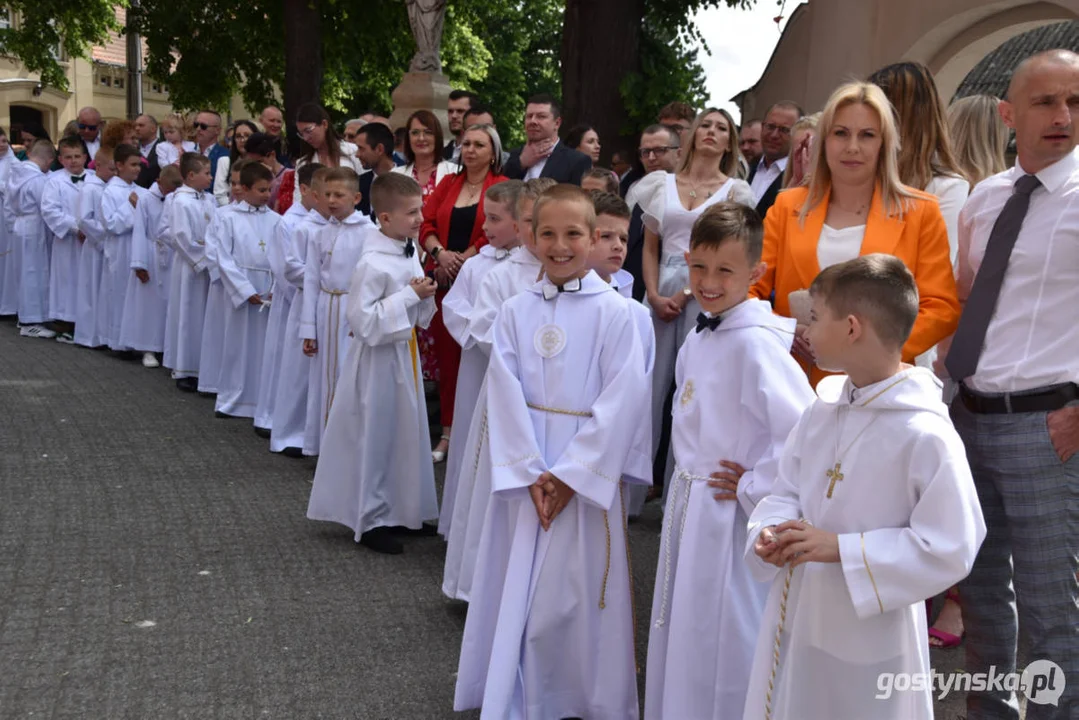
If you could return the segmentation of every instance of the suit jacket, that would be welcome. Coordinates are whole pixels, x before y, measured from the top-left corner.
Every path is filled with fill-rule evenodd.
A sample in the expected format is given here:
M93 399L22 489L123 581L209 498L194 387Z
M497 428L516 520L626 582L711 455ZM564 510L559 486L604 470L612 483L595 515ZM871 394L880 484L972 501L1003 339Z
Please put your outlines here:
M860 254L885 253L901 258L913 274L919 291L919 310L913 329L903 349L903 361L909 363L954 332L958 324L960 309L951 263L947 229L935 197L926 193L909 189L915 194L902 218L886 215L879 186L872 199ZM774 308L777 314L792 318L789 300L790 292L808 288L820 270L817 254L819 238L826 218L830 194L800 224L798 215L808 195L808 187L797 187L781 192L764 221L765 230L762 260L767 266L764 276L751 290L751 295L766 300L775 292ZM814 366L809 372L811 381L814 385L827 374Z
M430 235L436 235L441 245L446 248L451 217L454 205L464 185L467 174L462 172L444 178L427 198L423 206L423 223L420 230L419 238L422 246ZM470 238L469 247L479 248L488 243L482 227L485 221L484 206L484 196L490 186L509 179L503 176L488 172L480 192L475 221Z
M154 143L148 155L145 159L146 163L141 169L139 174L135 181L138 186L149 189L157 179L161 171L156 151L158 146L163 141L159 138Z
M782 189L783 177L783 172L779 177L769 186L756 205L756 211L763 219L768 211L773 205ZM756 173L759 166L759 162L754 164L749 173L746 182L752 185Z
M359 175L359 191L361 194L361 200L356 206L356 210L369 217L371 214L370 191L375 175L372 170L368 170Z
M209 153L207 156L210 160L212 180L217 178L216 177L218 162L221 157L226 157L230 155L229 149L222 146L218 143L215 143L211 148ZM210 186L213 187L212 181Z
M634 300L642 301L646 293L643 277L643 255L644 239L643 208L638 204L633 207L629 231L627 252L623 267L627 272L631 273L634 279L632 295Z
M540 177L551 178L560 183L579 185L584 173L593 166L590 157L559 142L555 147L545 164ZM507 178L523 180L527 171L520 166L520 155L523 148L518 148L510 153L509 158L503 166L503 173Z

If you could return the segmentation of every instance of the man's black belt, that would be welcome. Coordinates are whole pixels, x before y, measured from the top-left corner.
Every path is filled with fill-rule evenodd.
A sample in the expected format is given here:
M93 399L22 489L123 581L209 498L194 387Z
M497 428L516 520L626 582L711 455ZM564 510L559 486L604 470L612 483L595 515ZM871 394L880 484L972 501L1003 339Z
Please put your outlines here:
M982 414L1004 414L1049 412L1060 409L1079 398L1079 385L1072 383L1066 383L1030 391L989 395L978 393L968 388L963 384L959 384L959 397L966 408L973 413Z

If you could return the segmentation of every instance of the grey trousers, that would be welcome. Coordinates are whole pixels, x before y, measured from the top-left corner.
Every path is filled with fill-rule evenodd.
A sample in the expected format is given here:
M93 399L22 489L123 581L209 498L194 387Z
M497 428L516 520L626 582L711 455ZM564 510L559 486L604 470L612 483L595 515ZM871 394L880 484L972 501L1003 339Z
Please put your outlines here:
M1079 453L1063 463L1049 441L1046 413L995 415L971 413L958 398L950 407L953 421L965 444L988 533L969 576L960 583L960 602L966 630L966 671L987 674L994 665L997 673L1015 672L1019 626L1030 643L1029 661L1048 659L1061 667L1067 682L1056 706L1028 693L1026 720L1079 719L1079 545ZM995 688L967 694L968 720L1019 720L1018 703L1015 692Z

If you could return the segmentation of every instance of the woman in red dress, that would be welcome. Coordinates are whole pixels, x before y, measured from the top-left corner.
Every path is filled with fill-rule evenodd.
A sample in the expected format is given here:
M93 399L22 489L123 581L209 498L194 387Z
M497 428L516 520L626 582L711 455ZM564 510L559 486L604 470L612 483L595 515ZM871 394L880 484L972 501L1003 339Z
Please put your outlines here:
M465 260L475 255L486 241L482 228L484 223L483 198L489 186L508 179L501 175L501 144L497 133L491 125L475 125L467 129L462 140L461 168L458 173L446 177L428 198L423 209L424 221L420 233L422 245L434 262L435 278L439 284L436 302L440 310L442 300ZM443 462L448 449L461 348L446 330L439 312L431 323L439 369L439 387L442 433L440 441L433 453L434 462Z

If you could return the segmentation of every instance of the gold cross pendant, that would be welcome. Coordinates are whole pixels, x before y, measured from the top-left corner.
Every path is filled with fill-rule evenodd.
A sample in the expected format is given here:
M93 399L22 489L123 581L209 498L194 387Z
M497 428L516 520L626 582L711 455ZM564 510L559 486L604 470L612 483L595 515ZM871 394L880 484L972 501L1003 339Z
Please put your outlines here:
M266 246L266 244L263 239L259 238L259 245L260 249L264 251Z
M841 481L845 478L841 471L841 463L837 462L833 469L826 470L826 475L830 480L830 482L826 496L828 498L832 498L836 483Z

